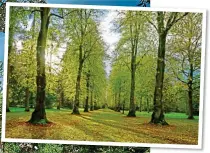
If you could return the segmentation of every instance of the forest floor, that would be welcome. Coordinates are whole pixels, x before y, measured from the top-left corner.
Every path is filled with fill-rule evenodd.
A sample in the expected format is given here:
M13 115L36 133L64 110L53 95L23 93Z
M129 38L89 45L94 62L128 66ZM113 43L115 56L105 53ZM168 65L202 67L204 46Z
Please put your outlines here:
M186 115L181 113L172 113L166 114L166 120L169 124L169 126L153 125L148 123L151 117L151 113L143 112L136 112L137 118L126 117L128 111L124 114L107 109L103 109L87 113L85 113L81 109L81 115L71 115L71 111L66 109L59 110L53 109L46 110L47 112L47 119L53 123L46 126L36 125L32 125L25 122L30 119L32 110L29 112L24 112L24 108L11 108L11 112L7 113L6 118L6 138L40 139L57 140L89 141L120 142L130 142L147 143L182 144L198 144L198 117L194 120L188 120Z

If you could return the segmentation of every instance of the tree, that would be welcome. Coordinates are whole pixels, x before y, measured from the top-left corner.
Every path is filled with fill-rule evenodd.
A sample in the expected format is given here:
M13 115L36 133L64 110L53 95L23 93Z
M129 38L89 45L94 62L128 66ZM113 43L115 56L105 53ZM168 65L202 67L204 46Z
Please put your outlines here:
M45 106L45 89L46 85L45 66L45 50L46 46L48 29L49 25L50 15L50 8L45 7L41 7L40 10L40 14L41 22L39 34L37 42L37 74L36 81L37 87L36 104L34 112L33 112L30 120L29 121L29 122L34 123L44 123L44 124L48 122L46 117Z
M8 53L8 57L9 57L13 49L14 29L15 22L16 18L13 16L15 15L11 15L10 18L10 20L15 21L13 22L10 23L9 32L10 30L9 35L9 40ZM6 112L10 112L9 105L9 92L10 86L8 85L9 83L9 81L12 71L11 73L12 67L12 66L10 62L10 58L8 58L7 74L7 80L8 84L7 83L7 89L6 100L7 98L6 107ZM14 9L11 9L11 14L14 14L13 13Z
M201 46L202 28L201 24L202 22L202 18L201 14L190 14L184 18L186 19L181 21L179 25L180 26L176 25L172 28L171 33L173 36L173 38L170 43L171 43L170 50L171 48L173 52L170 55L173 60L174 64L171 67L173 71L176 78L177 79L186 86L187 86L188 98L188 107L189 111L188 115L188 119L194 119L193 114L193 100L196 96L193 96L193 91L194 91L198 88L200 88L199 84L200 76L200 66ZM177 67L177 70L174 70L173 67Z
M7 74L7 83L8 81L7 85L6 104L6 112L10 112L9 105L9 94L11 86L10 83L11 80L13 75L14 65L11 61L12 59L9 57L15 52L15 48L14 45L15 47L14 39L15 33L20 30L19 23L18 21L20 20L24 20L24 17L25 13L22 13L16 10L19 10L16 8L11 8L10 11L11 11L10 20L11 20L9 28L9 40L8 45L9 43L8 50L8 55L9 59L8 57ZM14 13L15 11L16 13L16 14ZM20 10L22 10L21 8Z
M85 107L84 112L88 112L89 106L89 96L90 82L90 72L89 70L86 74L86 94Z
M5 21L6 7L6 2L17 2L24 3L22 2L37 3L46 3L46 1L44 0L2 0L0 3L0 12L1 16L0 21L0 32L5 32Z
M93 19L93 18L97 11L93 10L78 9L73 11L72 15L66 20L67 29L69 32L71 41L68 45L69 49L70 49L74 50L73 54L77 53L76 54L77 58L76 60L78 63L76 64L77 68L76 80L75 85L75 89L74 102L72 114L80 114L79 110L80 102L81 86L83 72L84 66L88 59L94 54L95 48L101 38L100 38L96 23ZM71 52L71 50L68 51Z
M110 89L108 91L110 92L111 96L108 101L114 101L114 103L113 104L109 102L110 108L114 109L115 111L120 112L121 109L125 110L125 100L127 101L129 98L129 94L130 90L131 89L127 88L130 84L130 73L128 69L124 64L122 61L122 57L121 56L119 57L113 61L112 66L112 70L109 79L109 86L106 88ZM127 106L127 103L126 104Z
M149 50L145 56L144 54L144 58L141 59L140 68L139 66L136 73L138 77L137 76L136 83L136 97L140 100L138 100L140 104L139 103L139 107L140 111L144 110L148 111L152 108L150 108L150 103L149 103L151 98L153 98L154 87L155 83L155 74L156 60L156 56L152 55L154 54L154 50ZM144 104L144 109L143 107L143 103L142 105L144 99L146 99L146 108ZM142 75L143 74L145 75Z
M154 109L150 123L166 125L168 125L168 124L165 120L164 116L163 105L162 98L163 100L163 92L162 94L163 88L163 84L165 67L165 63L166 39L169 31L177 22L185 17L188 13L181 14L172 12L174 13L157 12L157 26L153 23L149 21L154 27L157 31L158 35L158 40L159 44L158 49L158 57L157 61L156 78L155 88L154 97Z
M130 56L129 54L130 59L130 63L129 61L130 66L126 66L129 67L131 77L130 94L130 103L129 112L127 116L130 117L135 117L136 107L135 100L135 96L136 76L136 70L140 63L141 59L137 60L137 57L142 54L140 53L145 50L144 49L144 41L146 37L147 25L143 16L144 13L140 12L133 11L129 11L125 13L125 17L119 21L120 28L122 32L122 37L118 45L118 50L121 50L121 52L125 52L129 50Z
M64 15L65 16L69 14L65 14L62 12L61 11L62 15L61 17L59 14L51 13L50 10L52 9L45 7L41 7L40 10L38 10L40 14L40 18L41 22L39 34L37 41L36 51L37 66L37 70L36 83L37 87L36 98L36 104L34 112L33 112L30 120L28 121L31 123L35 124L39 123L43 124L48 123L46 116L45 108L46 90L46 83L45 64L45 51L47 43L47 38L48 32L51 16L60 17L58 18L64 19ZM56 12L60 13L59 10ZM32 11L33 12L37 10Z

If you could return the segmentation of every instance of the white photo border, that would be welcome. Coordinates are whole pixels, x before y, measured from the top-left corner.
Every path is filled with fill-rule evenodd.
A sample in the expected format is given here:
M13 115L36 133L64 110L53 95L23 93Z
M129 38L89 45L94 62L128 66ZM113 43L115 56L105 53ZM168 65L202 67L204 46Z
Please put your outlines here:
M3 89L3 96L2 119L2 131L1 142L9 142L32 143L41 143L60 144L64 144L87 145L92 145L115 146L125 146L142 147L146 147L169 148L173 148L198 149L202 149L202 143L203 117L204 93L205 67L205 60L206 38L206 18L207 18L205 9L182 9L176 8L178 9L168 8L160 8L138 7L133 7L111 6L105 6L83 5L77 5L55 4L50 4L28 3L18 3L6 2L6 17L5 42L4 65ZM9 33L9 18L10 6L27 7L39 7L62 8L75 8L92 9L115 10L122 10L145 11L157 11L180 12L203 13L202 28L202 41L201 62L200 85L200 94L199 117L198 140L198 145L171 144L167 144L145 143L136 143L114 142L105 142L85 141L81 141L59 140L54 140L32 139L25 139L7 138L5 137L6 123L6 108L7 76L8 54L8 45L9 37L8 39Z

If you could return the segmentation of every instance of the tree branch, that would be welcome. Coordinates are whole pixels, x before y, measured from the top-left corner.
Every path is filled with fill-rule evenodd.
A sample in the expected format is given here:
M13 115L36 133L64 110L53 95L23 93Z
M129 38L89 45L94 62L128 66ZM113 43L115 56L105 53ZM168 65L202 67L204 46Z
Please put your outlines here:
M177 76L175 77L180 81L185 84L188 84L188 82L186 82L181 79Z
M149 24L150 23L158 32L158 29L156 25L147 17L147 14L142 16L145 17Z
M64 19L64 17L57 14L52 13L51 12L50 17L53 16L63 19Z
M178 22L178 21L182 19L190 13L187 12L185 13L181 16L178 18L177 19L177 14L179 13L172 13L166 25L166 31L169 31L174 24Z
M31 14L37 12L41 12L41 10L35 10L31 11Z
M188 72L187 74L184 70L184 65L185 57L183 57L182 64L182 70L181 70L183 74L187 77L188 77Z

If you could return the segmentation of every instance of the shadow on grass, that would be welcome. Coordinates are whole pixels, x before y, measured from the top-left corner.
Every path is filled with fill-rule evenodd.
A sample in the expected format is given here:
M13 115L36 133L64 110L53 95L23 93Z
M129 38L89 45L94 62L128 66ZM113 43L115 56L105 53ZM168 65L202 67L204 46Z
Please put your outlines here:
M167 141L172 144L181 143L187 144L190 142L184 140L180 141L180 140L173 137L165 136L164 136L159 132L162 132L157 130L160 130L155 128L167 129L170 128L171 131L175 128L177 127L170 125L167 127L166 128L161 126L162 125L155 125L147 123L139 124L139 128L135 128L134 126L130 125L133 128L128 127L128 125L119 125L113 124L106 122L104 122L100 120L96 120L89 118L85 117L81 115L80 117L84 119L89 121L94 122L105 125L110 127L124 130L135 133L137 136L141 137L145 136L146 137L150 137L156 139L163 140ZM161 131L164 132L164 131L165 130ZM140 129L141 131L138 130Z
M99 141L111 141L114 142L115 140L109 137L108 137L106 133L104 134L100 134L98 131L96 135L92 135L95 134L95 130L88 130L90 129L83 127L85 126L81 127L83 126L77 126L76 128L82 131L84 131L85 134L91 137L92 136L93 137L97 136L98 137L102 137L106 139L107 140L105 140L104 139Z

